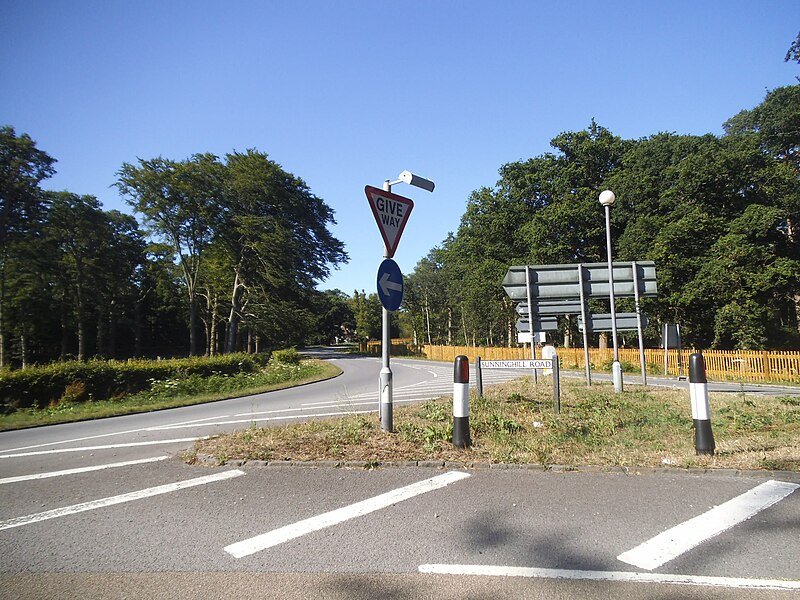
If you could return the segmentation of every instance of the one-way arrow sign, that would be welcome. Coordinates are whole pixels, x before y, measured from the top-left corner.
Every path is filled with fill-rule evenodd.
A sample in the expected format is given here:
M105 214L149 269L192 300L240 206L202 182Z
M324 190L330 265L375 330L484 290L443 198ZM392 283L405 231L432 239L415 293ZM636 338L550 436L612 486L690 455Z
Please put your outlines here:
M379 298L384 308L389 311L395 311L400 307L403 297L403 277L399 267L396 262L391 259L385 259L379 267L377 274L377 290Z
M413 208L413 200L367 185L364 190L384 241L387 259L393 257L406 224Z

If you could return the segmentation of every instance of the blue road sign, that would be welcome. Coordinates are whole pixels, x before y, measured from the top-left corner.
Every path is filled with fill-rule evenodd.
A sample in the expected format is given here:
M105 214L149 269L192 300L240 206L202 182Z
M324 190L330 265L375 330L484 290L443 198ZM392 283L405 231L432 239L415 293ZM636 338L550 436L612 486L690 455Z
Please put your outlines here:
M377 292L380 300L384 308L389 311L395 311L400 307L403 297L403 277L399 267L394 260L387 258L380 265L377 274Z

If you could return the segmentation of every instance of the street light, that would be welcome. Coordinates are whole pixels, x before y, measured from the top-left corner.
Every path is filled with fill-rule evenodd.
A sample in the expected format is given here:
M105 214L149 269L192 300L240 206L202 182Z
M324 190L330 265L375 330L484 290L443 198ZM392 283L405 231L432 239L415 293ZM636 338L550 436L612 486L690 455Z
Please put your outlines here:
M390 366L390 311L382 307L382 366L379 377L379 411L382 431L393 432L393 425L392 372ZM396 181L385 180L383 187L384 191L391 192L393 184L404 183L432 192L435 186L434 182L405 170L398 177ZM384 257L388 258L389 250L385 247Z
M607 252L610 306L611 314L612 335L614 359L612 366L612 375L615 393L620 393L623 388L622 370L619 358L618 341L616 323L612 253L611 240L610 217L610 208L614 203L616 199L615 194L609 190L605 190L599 194L599 202L605 209L605 220Z

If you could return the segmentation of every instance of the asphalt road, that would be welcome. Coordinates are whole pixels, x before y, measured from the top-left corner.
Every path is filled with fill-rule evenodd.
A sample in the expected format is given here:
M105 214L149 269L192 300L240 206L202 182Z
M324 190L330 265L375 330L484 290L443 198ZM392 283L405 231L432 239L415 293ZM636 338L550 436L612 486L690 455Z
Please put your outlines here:
M373 470L295 467L190 467L175 457L198 436L256 423L280 423L316 415L376 409L378 359L336 358L346 373L328 382L247 398L144 415L0 434L0 598L786 598L800 595L800 474L710 475L667 471L643 474L601 473L557 473L523 469L451 470L416 467ZM396 403L452 393L452 365L394 360ZM667 529L669 541L658 553L657 566L640 566ZM514 373L495 371L502 378Z

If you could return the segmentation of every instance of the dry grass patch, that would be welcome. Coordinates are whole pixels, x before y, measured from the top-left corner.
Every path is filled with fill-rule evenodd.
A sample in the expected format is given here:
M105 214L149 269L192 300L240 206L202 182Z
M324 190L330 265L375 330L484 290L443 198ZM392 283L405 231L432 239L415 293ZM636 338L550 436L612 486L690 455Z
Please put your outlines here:
M313 461L317 460L365 461L370 464L401 461L444 460L471 463L518 463L577 466L584 465L639 467L707 467L718 468L800 470L800 403L794 398L712 394L712 424L717 445L717 456L704 458L695 454L690 403L688 391L630 386L623 394L615 394L609 385L596 385L589 388L574 380L562 381L561 414L553 414L551 386L547 382L536 385L528 377L491 387L484 398L470 397L470 425L473 448L463 450L452 447L452 399L446 398L394 409L395 434L381 432L377 415L362 415L277 427L255 427L198 442L194 452L214 456L221 462L237 459Z

